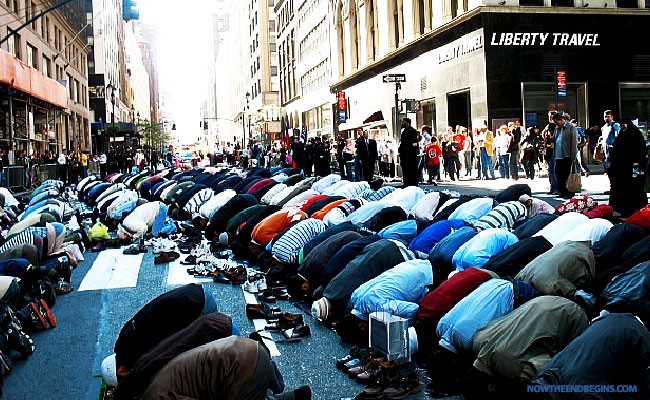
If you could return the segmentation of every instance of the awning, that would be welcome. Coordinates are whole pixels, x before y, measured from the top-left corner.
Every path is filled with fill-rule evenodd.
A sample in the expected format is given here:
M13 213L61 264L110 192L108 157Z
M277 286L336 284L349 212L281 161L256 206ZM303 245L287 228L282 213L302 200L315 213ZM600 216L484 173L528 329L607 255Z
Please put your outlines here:
M340 133L340 131L344 131L362 128L363 127L367 125L363 121L359 120L350 119L345 122L338 125L338 129Z
M55 80L49 78L36 69L25 64L5 51L0 49L0 83L7 84L14 88L46 102L64 109L68 109L68 98L66 88L61 84Z

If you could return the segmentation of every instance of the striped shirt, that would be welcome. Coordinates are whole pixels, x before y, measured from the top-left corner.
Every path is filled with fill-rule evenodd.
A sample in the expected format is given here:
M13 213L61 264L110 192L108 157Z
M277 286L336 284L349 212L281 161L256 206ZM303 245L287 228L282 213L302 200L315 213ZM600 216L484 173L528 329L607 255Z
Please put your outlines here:
M190 215L194 215L198 213L201 206L211 199L216 193L210 188L205 188L196 193L186 204L183 209L188 212Z
M305 244L313 238L327 229L327 226L320 220L310 218L302 221L294 225L279 238L273 244L271 251L274 258L283 263L290 264L297 264L300 250Z
M500 228L510 231L516 222L523 220L527 217L527 207L518 201L509 201L511 202L502 203L493 208L492 210L477 220L474 225L478 229L483 230L491 228Z
M381 200L382 198L396 190L396 188L392 186L385 186L377 190L368 190L364 192L360 197L371 202Z

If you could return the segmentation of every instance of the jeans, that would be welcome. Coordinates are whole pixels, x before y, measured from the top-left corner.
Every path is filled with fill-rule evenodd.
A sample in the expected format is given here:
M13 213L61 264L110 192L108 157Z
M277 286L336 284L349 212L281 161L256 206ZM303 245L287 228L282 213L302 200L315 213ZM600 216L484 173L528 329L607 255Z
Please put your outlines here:
M499 171L501 178L506 178L506 179L510 178L509 165L510 158L510 154L506 154L504 155L500 155L499 158Z
M205 299L204 307L202 313L202 315L211 314L209 313L217 312L218 310L216 302L211 292L207 291L207 289L204 289L204 293ZM234 321L233 322L233 331L235 327Z
M516 150L510 153L509 168L509 175L514 179L518 179L519 159L519 153L520 155L519 149Z
M448 159L449 165L448 172L451 178L451 180L455 180L455 175L459 180L460 176L460 162L458 156L449 156Z
M554 157L547 159L548 167L548 175L552 193L558 193L559 191L556 173L555 170L555 159Z
M354 163L355 167L354 176L354 180L350 179L351 182L360 182L362 179L362 168L361 163L358 158L355 157Z
M353 172L354 161L352 160L350 161L345 162L345 179L346 179L351 182L353 182L354 181Z
M490 176L493 180L495 177L494 170L494 166L492 161L492 157L487 154L485 147L480 148L481 165L482 173L483 177L487 178L489 169Z
M463 154L464 156L464 160L466 171L466 176L470 176L472 168L472 164L473 160L472 153L470 150L466 150Z

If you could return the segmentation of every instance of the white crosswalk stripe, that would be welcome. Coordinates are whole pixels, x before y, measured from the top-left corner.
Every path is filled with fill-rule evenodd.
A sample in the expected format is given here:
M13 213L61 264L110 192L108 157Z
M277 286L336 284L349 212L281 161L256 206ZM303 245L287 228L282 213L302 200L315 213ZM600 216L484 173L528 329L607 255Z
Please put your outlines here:
M143 254L133 255L126 255L122 254L123 249L109 249L99 253L92 266L84 278L78 290L84 291L136 287L139 273L143 257Z

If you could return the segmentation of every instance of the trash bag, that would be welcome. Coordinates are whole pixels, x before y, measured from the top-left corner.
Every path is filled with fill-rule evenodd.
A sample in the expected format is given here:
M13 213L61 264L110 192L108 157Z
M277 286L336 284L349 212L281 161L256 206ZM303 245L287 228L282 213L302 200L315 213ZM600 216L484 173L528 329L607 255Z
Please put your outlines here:
M108 233L108 227L102 223L98 221L90 230L89 229L88 236L90 240L102 240L109 239L110 237Z

